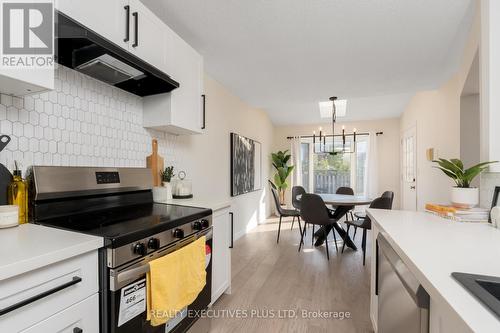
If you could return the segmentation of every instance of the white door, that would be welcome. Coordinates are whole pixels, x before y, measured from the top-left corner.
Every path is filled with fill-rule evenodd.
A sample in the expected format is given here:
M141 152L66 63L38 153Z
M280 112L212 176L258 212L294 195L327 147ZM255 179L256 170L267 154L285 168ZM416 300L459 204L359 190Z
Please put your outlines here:
M130 8L131 12L130 23L130 34L129 51L133 53L138 57L153 66L161 70L165 68L166 55L165 35L167 31L163 22L138 0L130 0Z
M417 179L417 165L416 142L416 127L414 126L403 132L401 141L402 161L402 206L403 210L417 211L417 194L416 189Z
M132 17L127 18L127 14L129 13L128 0L108 0L104 1L90 0L83 1L79 0L57 0L55 4L58 10L107 39L125 49L128 49L127 34L127 24L132 25Z

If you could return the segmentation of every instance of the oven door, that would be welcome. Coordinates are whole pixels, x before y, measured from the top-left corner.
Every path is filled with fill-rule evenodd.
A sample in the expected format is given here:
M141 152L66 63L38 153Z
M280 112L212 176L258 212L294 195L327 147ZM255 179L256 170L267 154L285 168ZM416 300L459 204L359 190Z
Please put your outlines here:
M195 235L189 236L170 246L159 250L149 255L140 261L119 269L110 269L110 287L108 291L108 297L109 311L105 315L109 315L109 332L114 333L163 333L167 332L172 333L189 332L202 332L207 333L210 329L210 321L206 318L199 318L200 310L206 310L211 300L212 258L211 254L207 254L206 279L206 284L193 303L189 305L185 311L181 311L180 315L170 321L165 325L154 327L148 323L146 310L137 315L132 307L128 314L124 312L122 307L122 312L120 315L120 306L123 306L122 292L126 295L130 292L136 292L141 289L146 279L146 274L148 270L148 262L169 254L192 242L202 236L206 236L206 244L211 252L212 246L212 228L210 227ZM145 308L143 304L137 305ZM132 298L138 295L131 295Z

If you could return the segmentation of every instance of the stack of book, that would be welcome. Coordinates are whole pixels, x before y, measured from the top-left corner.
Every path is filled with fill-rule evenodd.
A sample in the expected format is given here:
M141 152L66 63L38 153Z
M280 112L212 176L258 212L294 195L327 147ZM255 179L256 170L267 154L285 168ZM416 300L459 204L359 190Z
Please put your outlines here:
M447 205L431 204L426 204L426 211L438 215L438 216L454 220L460 222L477 222L481 223L488 222L489 216L489 210L484 208L478 208L462 209Z

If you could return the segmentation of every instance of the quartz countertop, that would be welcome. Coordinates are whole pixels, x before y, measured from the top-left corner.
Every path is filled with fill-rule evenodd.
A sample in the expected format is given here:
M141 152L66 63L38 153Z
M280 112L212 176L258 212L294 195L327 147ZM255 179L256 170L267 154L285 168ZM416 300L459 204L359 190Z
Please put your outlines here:
M483 304L471 294L451 276L451 272L461 272L500 277L500 230L485 223L468 223L451 221L428 213L421 212L393 211L373 209L367 209L368 214L379 231L384 233L390 244L427 291L431 298L449 305L473 332L500 332L500 320Z
M10 228L0 229L0 281L79 255L88 252L95 250L103 246L103 238L32 224L24 224L19 226Z

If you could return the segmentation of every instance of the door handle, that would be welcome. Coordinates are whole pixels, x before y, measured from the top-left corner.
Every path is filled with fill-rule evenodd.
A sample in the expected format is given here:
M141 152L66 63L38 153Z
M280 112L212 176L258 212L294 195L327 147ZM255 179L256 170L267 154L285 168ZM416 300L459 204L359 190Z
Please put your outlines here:
M233 234L234 224L234 213L232 212L229 213L230 217L230 232L231 240L229 248L232 249L234 244L234 238Z
M139 45L138 30L138 22L139 18L138 12L134 12L132 15L134 16L135 21L134 28L135 40L133 44L132 43L132 47L137 47Z
M83 329L79 328L80 327L76 327L73 329L73 333L82 333L84 332Z
M206 95L204 94L202 94L202 125L201 129L205 129L206 127Z
M410 186L410 189L416 189L416 186Z
M130 31L129 33L130 25L130 7L129 5L125 5L124 8L126 12L126 31L125 35L124 42L128 42L130 38Z

